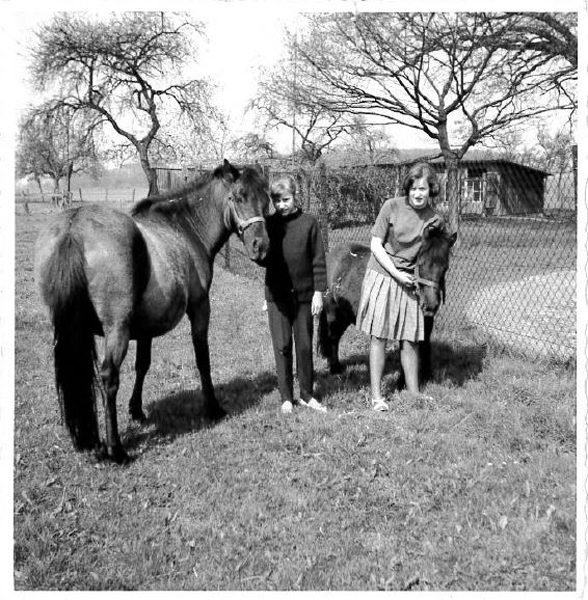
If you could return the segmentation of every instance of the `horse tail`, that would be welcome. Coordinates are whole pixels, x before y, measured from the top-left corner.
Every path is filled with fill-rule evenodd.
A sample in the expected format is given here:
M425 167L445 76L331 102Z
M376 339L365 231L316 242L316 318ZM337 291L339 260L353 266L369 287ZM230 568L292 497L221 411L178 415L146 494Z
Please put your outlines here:
M317 331L317 348L321 356L325 358L330 357L331 351L331 343L327 318L327 307L323 303L323 307L319 315Z
M87 278L85 268L86 264L81 241L70 233L66 233L59 241L46 266L42 288L43 297L50 310L54 331L54 358L56 387L62 416L76 449L85 450L95 448L99 442L98 420L96 412L95 377L97 360L94 331L98 320L89 296Z

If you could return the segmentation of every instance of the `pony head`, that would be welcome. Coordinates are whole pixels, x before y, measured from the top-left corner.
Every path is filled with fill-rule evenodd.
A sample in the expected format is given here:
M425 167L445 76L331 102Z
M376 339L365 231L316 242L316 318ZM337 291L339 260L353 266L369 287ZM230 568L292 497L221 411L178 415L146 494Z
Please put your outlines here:
M271 206L268 183L260 167L244 167L240 169L232 165L225 159L223 164L215 170L214 176L223 178L230 185L230 192L226 199L225 216L225 226L240 237L250 259L256 262L262 262L265 258L270 245L265 223L265 217L271 213Z
M444 298L445 292L445 277L449 264L450 250L457 238L457 233L449 234L443 225L431 224L424 228L421 249L417 258L415 273L419 302L425 316L434 316Z

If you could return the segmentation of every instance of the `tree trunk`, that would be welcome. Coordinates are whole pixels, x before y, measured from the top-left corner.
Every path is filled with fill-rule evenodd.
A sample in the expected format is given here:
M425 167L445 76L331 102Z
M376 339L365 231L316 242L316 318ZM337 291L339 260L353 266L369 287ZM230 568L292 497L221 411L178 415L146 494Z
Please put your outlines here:
M41 197L42 202L44 202L44 192L41 181L40 177L38 175L34 175L34 178L38 186Z
M151 166L147 153L145 149L140 149L139 153L141 166L146 176L148 184L148 197L159 194L159 190L157 178L157 174L156 169Z
M459 163L455 157L445 158L447 173L447 181L446 196L448 204L448 223L450 231L455 232L459 232L459 207L460 203L459 174Z
M66 183L66 190L69 194L71 191L71 181L73 174L73 163L70 163L67 168Z
M451 147L446 122L438 124L440 150L441 150L444 160L447 173L446 194L446 198L448 205L448 226L450 231L458 233L457 238L459 244L459 225L460 203L459 174L459 161L463 154L457 155Z

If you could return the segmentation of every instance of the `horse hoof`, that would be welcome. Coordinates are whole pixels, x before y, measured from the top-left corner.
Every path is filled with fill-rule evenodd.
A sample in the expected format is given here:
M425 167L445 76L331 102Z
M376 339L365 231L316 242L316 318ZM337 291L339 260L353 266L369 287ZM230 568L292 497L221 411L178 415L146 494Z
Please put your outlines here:
M132 420L137 422L141 424L145 424L148 420L145 414L142 410L137 410L139 411L130 411L130 415Z
M126 464L130 462L130 458L124 449L120 446L116 446L108 449L108 455L109 459L119 465Z
M95 453L96 459L102 461L109 460L120 465L130 462L130 458L124 449L120 446L108 447L104 442L96 448Z
M213 407L209 407L206 411L206 415L209 419L217 421L227 416L226 412L223 408L218 405Z
M330 373L334 375L343 373L346 370L346 366L340 363L337 363L337 364L330 367Z

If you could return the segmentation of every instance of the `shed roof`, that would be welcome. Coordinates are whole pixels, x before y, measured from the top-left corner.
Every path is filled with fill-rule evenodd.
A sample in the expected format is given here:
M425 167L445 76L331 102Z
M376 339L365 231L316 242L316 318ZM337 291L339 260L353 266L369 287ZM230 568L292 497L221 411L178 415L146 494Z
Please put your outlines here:
M470 149L461 160L460 164L466 166L483 164L487 165L516 166L517 168L537 173L544 177L551 176L550 172L540 169L515 161L503 158L493 155L486 151ZM426 151L408 151L408 157L403 157L403 151L400 151L399 161L395 162L378 162L378 166L386 166L409 165L421 161L425 161L434 164L443 164L444 160L439 151L424 150Z

